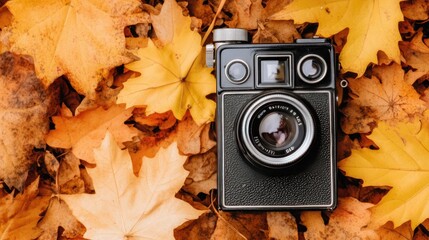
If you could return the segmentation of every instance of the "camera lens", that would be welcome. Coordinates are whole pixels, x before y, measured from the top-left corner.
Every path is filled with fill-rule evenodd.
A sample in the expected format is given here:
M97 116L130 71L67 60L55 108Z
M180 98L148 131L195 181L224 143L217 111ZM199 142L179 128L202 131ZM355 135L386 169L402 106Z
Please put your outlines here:
M300 160L309 150L313 142L315 134L315 126L313 116L302 100L297 96L291 93L276 91L271 91L258 96L247 104L240 115L238 123L237 133L240 148L244 155L252 164L271 169L279 169L284 168Z
M293 120L286 114L282 112L276 112L272 112L266 115L261 121L259 127L259 135L263 143L272 149L279 149L285 146L295 137L297 128L296 127Z
M250 74L248 64L241 60L233 60L226 65L225 72L226 76L229 81L235 84L239 84L245 81L246 81Z
M327 72L327 66L325 60L318 55L312 54L310 54L305 56L299 61L298 66L298 74L302 80L306 82L311 84L316 83L322 80L325 76Z

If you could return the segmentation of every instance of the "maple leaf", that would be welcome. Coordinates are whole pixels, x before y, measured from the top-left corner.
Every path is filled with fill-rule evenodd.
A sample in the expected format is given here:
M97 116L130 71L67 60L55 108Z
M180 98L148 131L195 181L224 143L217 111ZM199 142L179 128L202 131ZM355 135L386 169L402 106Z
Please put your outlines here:
M123 33L124 27L135 23L148 21L147 14L135 13L141 3L136 0L115 0L107 2L94 0L64 0L60 1L54 0L10 0L5 5L14 16L13 24L7 30L11 32L11 51L32 56L35 63L36 73L46 86L50 85L55 79L62 75L66 75L75 89L82 94L91 96L100 80L107 76L108 71L114 67L132 61L133 57L125 48L125 37Z
M340 110L345 116L341 121L341 125L344 132L348 133L365 132L369 132L371 128L367 125L378 120L393 121L399 121L412 118L421 115L426 108L424 102L419 99L420 95L415 90L412 85L404 81L404 73L400 65L396 64L387 66L383 65L374 67L372 78L363 77L356 79L348 79L351 92L350 96L351 98L345 108Z
M349 28L348 40L339 57L342 67L345 72L350 71L362 76L369 63L377 63L377 52L381 50L397 63L400 63L400 53L398 47L398 43L401 39L398 28L398 24L403 18L400 7L399 0L332 0L318 1L296 0L271 17L272 19L283 20L293 19L296 23L301 24L305 22L318 22L319 24L316 34L321 36L328 37L337 33L346 28Z
M125 105L114 105L105 111L102 107L86 111L75 117L54 116L52 119L55 125L55 130L51 130L46 137L47 144L53 147L62 148L71 148L75 156L90 163L95 163L92 152L94 148L99 146L108 129L113 135L118 144L126 141L130 141L136 134L135 129L130 128L123 123L132 115L133 108L125 109Z
M330 240L343 239L379 239L378 234L373 230L367 227L370 220L371 213L369 209L374 204L361 202L353 198L349 197L347 198L339 198L338 206L329 217L329 222L326 226L320 212L312 211L314 212L302 212L301 217L302 223L308 228L304 235L306 239L326 239Z
M31 164L36 163L36 158L33 153L33 148L41 148L45 145L44 136L49 130L49 114L52 110L50 106L52 101L55 97L50 90L46 90L41 82L36 76L31 61L24 57L13 54L8 51L0 55L0 84L1 88L0 97L0 177L10 187L14 187L21 190L27 178L27 174Z
M399 123L393 126L383 122L378 122L378 127L374 129L369 138L377 144L380 150L372 150L367 148L359 149L354 149L351 156L339 162L339 166L347 175L364 180L364 186L391 186L392 188L387 194L376 206L372 208L372 221L376 224L383 224L388 221L392 221L396 227L410 220L413 229L419 224L429 217L429 208L427 208L427 200L429 197L429 188L427 184L429 180L429 120L415 121L411 123Z
M212 69L205 67L204 56L200 46L201 38L198 33L190 29L190 18L182 15L181 9L174 0L165 1L159 17L164 20L154 21L154 29L157 35L164 45L162 48L156 47L152 40L149 40L147 47L138 50L136 54L141 59L132 63L126 65L126 68L141 73L139 77L129 79L124 84L124 88L119 94L117 103L126 103L127 107L132 106L145 105L147 115L157 112L162 113L171 110L176 118L181 120L189 108L193 120L200 125L209 121L213 121L214 117L215 105L214 101L207 99L207 95L215 92L215 81L214 77L211 73ZM174 33L173 37L169 33ZM161 27L157 25L161 23Z
M107 133L100 147L93 150L98 165L92 169L88 169L89 175L92 177L96 194L89 194L67 195L62 196L76 217L84 224L87 231L83 237L93 239L123 239L127 238L142 239L173 239L173 229L184 222L188 220L197 218L203 211L197 210L182 200L175 198L175 194L181 187L188 174L183 165L187 157L179 155L176 143L171 144L167 149L161 149L153 159L144 158L142 167L138 177L134 176L130 156L126 150L122 150L117 146L110 133Z
M24 192L17 195L16 197L14 192L3 196L0 192L0 214L0 239L35 239L42 233L41 229L37 227L37 224L40 219L40 215L48 206L49 198L43 197L37 197L38 191L39 179L37 179L27 187L26 187Z

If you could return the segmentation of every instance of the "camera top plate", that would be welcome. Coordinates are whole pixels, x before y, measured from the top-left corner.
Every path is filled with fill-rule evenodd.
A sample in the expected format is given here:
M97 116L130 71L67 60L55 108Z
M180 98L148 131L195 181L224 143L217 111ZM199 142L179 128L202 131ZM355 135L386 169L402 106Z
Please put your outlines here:
M216 52L216 59L217 93L224 91L267 89L306 89L310 88L327 89L335 89L336 65L335 53L332 45L325 39L308 39L308 40L290 44L226 44L219 46ZM246 72L239 81L231 81L231 77L237 70L230 65L236 62L242 62L241 71Z

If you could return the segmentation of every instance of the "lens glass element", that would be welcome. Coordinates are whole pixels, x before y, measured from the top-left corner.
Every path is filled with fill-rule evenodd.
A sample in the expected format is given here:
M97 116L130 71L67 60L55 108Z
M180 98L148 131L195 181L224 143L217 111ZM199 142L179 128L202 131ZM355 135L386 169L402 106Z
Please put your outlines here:
M296 133L296 127L294 121L290 117L285 114L281 112L271 112L262 119L259 126L259 134L263 142L270 147L276 149L281 148L285 146L289 143L291 139L293 139Z
M298 74L302 80L308 83L313 84L323 80L323 79L327 73L327 66L325 61L321 56L313 54L309 54L301 58L301 59L298 64Z
M304 76L309 79L317 79L320 75L322 71L322 66L320 60L316 58L309 58L305 60L302 65L302 69L301 69Z
M247 64L243 61L239 60L234 60L229 63L226 67L225 72L227 77L232 83L237 84L244 82L249 76L249 68Z

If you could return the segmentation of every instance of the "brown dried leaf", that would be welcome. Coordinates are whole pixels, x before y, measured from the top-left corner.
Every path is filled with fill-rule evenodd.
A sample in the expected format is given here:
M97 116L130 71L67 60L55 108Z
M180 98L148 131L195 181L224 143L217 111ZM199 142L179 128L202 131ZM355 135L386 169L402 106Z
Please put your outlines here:
M410 1L403 1L400 3L402 12L406 18L413 20L427 20L429 17L429 1L425 0L414 0Z
M184 239L182 240L195 239L210 239L216 226L217 217L213 212L208 212L203 214L197 219L193 221L190 221L182 225L174 230L174 235L175 239L179 240Z
M192 156L188 159L184 165L184 168L190 172L185 182L183 189L188 192L196 196L200 193L204 193L209 195L210 190L216 188L217 178L217 158L213 150L206 153Z
M224 10L232 14L232 19L225 22L228 27L233 28L241 28L249 30L254 30L258 28L257 22L258 16L260 16L263 9L262 0L237 0L233 1L227 1L224 7Z
M81 193L85 192L85 183L81 176L81 171L79 167L81 161L75 156L74 156L72 152L68 152L61 161L58 173L58 183L59 189L58 193L67 194L74 194Z
M49 120L51 99L53 99L50 90L46 90L41 82L36 76L34 72L34 67L31 61L23 57L6 52L0 55L0 85L2 89L0 95L0 179L3 179L8 186L21 189L27 177L27 173L31 164L35 163L37 159L33 155L33 148L43 148L45 143L43 138L49 129Z
M156 113L150 114L148 117L145 113L145 109L143 108L135 108L133 112L134 120L138 123L143 125L147 125L153 127L157 127L161 130L167 129L173 127L176 123L176 119L173 114L172 111L170 111L163 113Z
M140 170L142 163L142 158L145 157L153 158L160 149L168 146L176 140L176 133L173 129L169 128L164 130L158 131L155 132L149 129L144 129L144 131L139 134L137 142L130 142L124 143L128 150L133 163L133 172L137 175Z
M202 28L207 28L210 24L212 21L215 14L210 5L205 3L207 1L201 0L190 0L188 1L189 5L188 8L191 15L196 17L202 20Z
M298 239L298 229L295 218L291 213L287 212L267 212L267 221L269 229L268 234L268 239L273 240L291 240Z
M213 240L221 240L226 239L231 240L254 239L265 239L265 234L264 230L268 229L267 221L266 217L266 213L262 212L258 213L229 212L228 212L220 212L220 216L217 221L216 228L211 238Z
M58 237L73 238L77 238L82 237L86 229L81 223L76 220L71 211L65 203L57 197L50 198L49 206L45 215L41 221L36 225L43 230L43 234L37 239L44 240L57 239ZM61 227L62 230L60 235L58 234Z
M292 43L295 39L300 38L300 35L296 29L294 24L292 20L270 20L269 17L285 6L290 3L290 1L276 0L272 0L267 2L265 8L261 12L260 16L254 16L258 22L258 26L257 31L253 37L253 43Z
M366 240L375 239L379 239L378 234L373 230L366 227L370 221L371 212L368 210L373 205L369 203L363 203L353 198L340 198L337 209L331 214L328 225L325 226L320 213L316 212L302 212L301 217L303 224L308 228L304 235L306 239L330 239L334 240L341 239L368 239Z
M200 137L205 125L197 125L193 120L188 112L183 119L179 123L177 129L177 141L180 152L186 155L194 155L200 153L201 147L201 139Z
M349 79L349 87L351 91L351 98L346 106L341 110L345 117L341 119L341 126L344 132L348 134L357 132L366 133L371 130L368 124L380 120L394 122L411 119L417 116L421 116L426 107L423 101L419 99L420 96L410 84L404 81L404 73L400 65L396 64L392 64L387 66L383 65L374 67L372 78L363 77L356 79Z
M406 64L412 67L413 69L408 71L405 75L405 79L407 83L412 84L417 80L429 76L429 48L423 41L423 33L421 29L420 29L410 42L402 41L399 44L402 54L406 61Z

